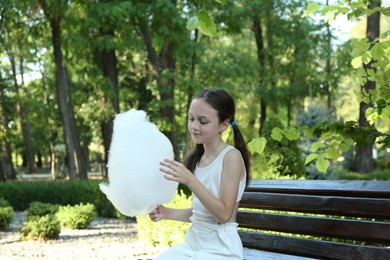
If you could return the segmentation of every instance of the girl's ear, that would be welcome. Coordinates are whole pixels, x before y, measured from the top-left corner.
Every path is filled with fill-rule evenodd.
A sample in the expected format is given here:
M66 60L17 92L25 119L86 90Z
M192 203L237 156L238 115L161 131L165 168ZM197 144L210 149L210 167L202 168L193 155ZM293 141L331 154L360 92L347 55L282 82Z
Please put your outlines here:
M220 131L219 129L220 133L221 133L225 131L226 131L226 130L229 126L230 122L229 119L227 119L221 123L219 127L220 127Z

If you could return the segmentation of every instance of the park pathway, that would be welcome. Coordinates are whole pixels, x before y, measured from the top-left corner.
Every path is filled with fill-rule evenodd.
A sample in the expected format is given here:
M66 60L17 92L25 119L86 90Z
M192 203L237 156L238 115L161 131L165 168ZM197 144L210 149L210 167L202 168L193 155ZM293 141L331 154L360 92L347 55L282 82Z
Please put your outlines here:
M38 241L20 241L20 234L17 229L25 219L25 213L21 212L16 212L14 220L10 227L4 231L0 231L0 259L62 259L66 260L73 259L92 259L96 260L105 259L115 260L116 259L151 259L167 248L156 248L137 240L136 222L130 219L126 220L103 218L98 217L93 221L88 229L78 230L62 230L58 240Z

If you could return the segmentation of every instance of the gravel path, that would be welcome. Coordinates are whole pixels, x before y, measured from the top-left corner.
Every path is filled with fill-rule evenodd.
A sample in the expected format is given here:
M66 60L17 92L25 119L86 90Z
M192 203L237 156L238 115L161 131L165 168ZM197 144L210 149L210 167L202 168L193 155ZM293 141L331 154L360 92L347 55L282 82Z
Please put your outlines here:
M16 212L14 220L10 227L4 231L0 231L0 259L93 259L152 259L167 248L155 248L137 240L137 235L136 224L134 220L125 220L102 218L97 218L93 221L88 229L80 230L62 230L58 240L38 241L20 241L21 234L16 230L25 219L25 213L20 212Z

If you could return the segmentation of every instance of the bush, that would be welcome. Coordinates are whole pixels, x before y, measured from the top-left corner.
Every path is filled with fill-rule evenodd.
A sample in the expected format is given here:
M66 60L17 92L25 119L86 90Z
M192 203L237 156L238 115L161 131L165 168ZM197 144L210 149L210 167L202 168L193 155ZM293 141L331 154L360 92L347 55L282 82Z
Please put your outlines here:
M10 205L8 201L1 197L0 198L0 207L9 207Z
M307 127L312 128L316 126L322 122L335 119L333 115L330 119L326 107L320 104L310 104L306 110L300 112L297 118L297 125L300 127ZM331 174L335 167L332 161L330 161L330 166L325 173L319 171L316 166L316 159L306 165L306 179L325 179ZM309 138L302 136L299 140L298 146L301 151L304 157L306 157L312 153L311 148L312 144L318 141L318 139L314 134L313 137Z
M31 219L25 222L21 228L19 229L22 234L22 240L37 240L58 239L61 229L60 224L58 220L54 215L49 214L44 216Z
M136 218L137 222L138 238L139 239L143 240L152 245L172 246L184 241L185 235L188 228L189 227L189 223L174 221L164 220L156 222L152 222L148 216L137 216ZM166 205L167 207L178 208L188 208L192 207L192 201L191 197L188 197L181 192L179 193L177 192L174 197L172 201Z
M4 230L6 227L10 225L13 219L14 215L14 211L12 207L10 206L6 206L4 207L0 207L0 230Z
M337 169L330 177L331 179L342 180L365 180L386 181L390 181L390 171L389 169L385 170L373 171L375 172L369 173L360 173L348 171L344 169Z
M35 217L39 217L44 216L50 214L54 215L58 210L60 205L55 204L38 202L39 201L33 201L35 202L31 202L27 210L28 212L28 218Z
M98 215L104 217L118 217L118 212L99 188L100 180L60 181L51 181L14 181L0 182L0 196L5 198L15 210L20 211L26 210L31 202L36 201L47 203L63 205L76 205L82 203L89 203L95 205Z
M96 210L94 205L90 204L85 204L85 205L81 203L80 205L70 206L71 205L65 206L61 206L56 214L56 215L60 222L61 226L73 229L82 229L87 228L92 221L96 216Z
M256 154L253 156L252 175L253 180L254 179L299 178L305 175L305 168L301 152L298 147L297 141L289 141L284 138L280 142L275 140L270 137L271 130L275 127L283 128L283 126L279 119L271 117L266 123L263 130L264 134L268 141L264 152L260 155Z

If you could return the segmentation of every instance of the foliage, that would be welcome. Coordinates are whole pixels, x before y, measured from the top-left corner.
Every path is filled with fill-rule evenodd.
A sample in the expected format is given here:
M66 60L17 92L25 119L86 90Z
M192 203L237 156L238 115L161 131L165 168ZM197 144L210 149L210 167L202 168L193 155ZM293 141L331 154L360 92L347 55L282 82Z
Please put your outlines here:
M385 170L390 169L390 156L385 157L379 158L378 159L374 161L376 162L375 163L376 169L381 170Z
M272 117L267 120L267 121L264 127L264 138L269 138L269 139L263 153L254 156L253 161L253 167L252 179L262 179L266 178L269 179L289 176L291 178L297 178L302 177L305 173L303 162L301 157L301 153L298 147L297 141L287 142L286 140L282 141L277 141L268 137L275 134L274 129L280 129L281 132L283 127L279 119Z
M189 226L189 223L185 223L174 221L164 220L157 222L152 222L149 217L145 216L137 216L136 218L137 222L138 238L145 241L151 245L155 245L172 246L184 241L185 234ZM192 207L192 198L187 196L182 192L177 192L174 197L172 201L166 205L167 207L178 208L188 208Z
M301 112L297 117L297 125L300 127L304 126L309 127L314 127L319 123L327 120L327 116L326 109L325 107L319 104L310 104L305 111Z
M180 1L176 3L169 1L107 1L77 1L49 2L61 20L62 54L77 122L72 131L80 133L80 143L92 160L104 153L102 136L110 136L102 130L102 122L108 122L114 113L112 104L116 98L111 80L115 75L108 76L101 63L110 61L102 59L102 54L110 52L116 53L114 65L110 66L117 74L119 94L118 100L121 112L131 107L146 110L151 117L159 120L158 111L171 103L175 104L175 111L170 115L172 122L162 119L159 128L175 130L174 143L183 144L187 143L185 124L188 101L197 90L207 87L221 87L230 91L238 102L236 113L246 138L255 138L258 126L260 98L265 100L268 111L275 112L284 122L286 114L292 119L296 117L305 99L315 97L324 98L324 81L331 82L332 88L340 82L340 75L346 75L355 82L346 71L346 62L338 66L332 63L331 75L324 73L327 39L324 24L318 19L303 19L301 14L307 1ZM58 110L51 28L39 4L34 1L9 0L1 6L0 41L2 47L0 65L0 83L3 108L1 112L0 137L10 142L12 157L17 165L23 164L26 155L25 142L31 141L35 152L48 159L55 151L58 177L67 176L66 155L63 127ZM387 130L388 106L389 53L388 34L384 33L371 49L366 39L356 39L350 42L352 58L348 65L356 67L356 76L362 84L367 80L376 80L379 88L369 93L376 106L366 111L370 122L381 122ZM382 9L367 10L362 0L356 1L339 0L333 7L310 4L307 8L306 14L321 11L328 21L340 14L346 14L352 19L379 10L385 15L390 12ZM48 202L71 204L93 201L100 215L114 216L118 213L98 191L94 191L88 199L84 200L85 196L74 189L75 195L72 199L66 190L65 198L53 198L33 192L34 196ZM337 155L339 146L345 146L346 138L339 145L337 135L330 138L320 138L319 142L324 146L313 151L308 164L316 164L323 172ZM308 136L313 129L275 128L270 138L278 140L286 139L292 140L301 135ZM25 138L20 126L19 102L26 110L25 122L31 124L31 138ZM15 199L8 195L13 204L21 205L25 209L34 197L17 190ZM255 16L259 16L264 48L258 51L253 26ZM171 100L163 100L167 93L158 87L158 82L167 79L172 80L174 96ZM260 154L264 151L267 141L266 137L258 137L251 142L251 150ZM384 146L390 146L385 135L370 140ZM363 71L362 67L372 59L376 60L372 70ZM167 69L164 57L172 55L172 64ZM364 139L364 135L351 140L352 147ZM157 63L151 64L151 49L155 50ZM140 18L145 18L146 30L141 30ZM258 62L258 56L264 56L265 63ZM186 27L195 31L185 31L185 20L189 20ZM368 99L368 93L363 93L361 100ZM11 62L12 57L18 67L13 68ZM335 101L340 93L332 93ZM337 49L332 55L340 57ZM16 92L17 85L21 91Z
M386 181L390 181L390 172L389 168L384 170L377 170L371 173L361 173L348 171L341 168L340 168L336 170L329 176L329 178L339 180L365 180Z
M368 81L376 82L376 88L366 92L362 91L359 102L364 102L368 104L373 104L373 107L367 109L365 115L371 126L380 119L388 123L390 119L390 41L387 33L382 33L379 38L372 43L366 38L360 39L354 39L351 41L352 49L352 59L351 64L355 71L356 77L360 79L360 85L364 84ZM390 135L384 133L380 133L377 129L360 127L356 122L349 121L344 124L338 123L330 125L325 122L314 129L316 135L321 137L323 142L330 138L332 139L326 144L320 143L312 149L313 153L306 158L306 163L317 159L317 168L321 171L325 172L329 165L329 159L337 159L340 155L340 150L345 153L349 147L356 144L363 145L367 145L377 143L381 145L385 148L390 148ZM329 5L322 7L317 3L310 3L307 7L304 16L320 11L322 15L327 17L327 22L331 21L340 14L346 15L350 19L365 16L369 16L377 11L386 16L390 16L388 10L382 7L377 7L373 9L367 9L367 1L359 1L355 2L345 1L340 1L335 5ZM324 148L319 153L315 152L320 148ZM369 64L372 66L368 69L364 66Z
M0 206L0 230L6 229L5 228L9 225L10 225L13 219L14 215L14 211L12 207L10 206Z
M49 214L44 216L30 219L28 220L21 226L20 231L22 234L22 240L38 240L57 239L59 236L61 230L60 223L54 215Z
M69 205L65 206L61 206L56 214L56 216L60 222L61 226L73 229L82 229L87 228L92 221L96 216L96 210L94 205L88 203L84 204L80 203L82 204L71 206Z
M32 182L22 181L9 181L4 183L0 183L0 196L5 197L16 211L23 211L27 209L31 202L36 201L44 203L49 203L63 205L74 205L82 203L86 204L87 203L93 204L96 208L98 215L104 217L117 217L119 213L112 204L100 190L99 185L100 181L94 180L87 180L83 181L36 181Z
M55 214L59 209L60 205L48 203L44 203L37 201L33 201L35 202L31 202L27 210L28 214L28 218L35 217L41 217L50 214Z
M9 202L2 197L0 197L0 207L6 207L10 206Z
M187 24L186 26L187 30L193 30L197 29L204 34L208 36L215 37L217 33L217 26L212 20L210 17L209 12L207 11L203 1L202 0L202 5L195 16L192 16L189 20L188 18ZM226 1L216 0L214 1L222 4Z
M321 106L322 105L310 104L306 110L299 114L297 121L298 126L301 127L313 128L318 124L324 121L328 120L326 111L325 107ZM314 136L310 138L302 136L299 140L299 147L305 157L306 158L311 152L311 148L314 142L318 142L318 138ZM311 162L306 164L307 179L325 179L324 173L319 171L315 164ZM326 173L330 172L328 167Z

